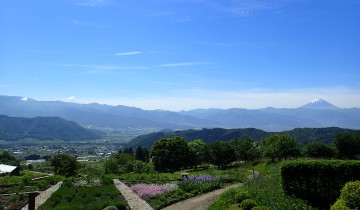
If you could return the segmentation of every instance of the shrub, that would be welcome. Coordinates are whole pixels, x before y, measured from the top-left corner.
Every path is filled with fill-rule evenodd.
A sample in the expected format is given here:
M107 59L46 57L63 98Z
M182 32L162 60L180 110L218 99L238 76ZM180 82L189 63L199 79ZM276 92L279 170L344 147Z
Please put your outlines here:
M242 201L241 205L240 205L243 210L251 210L252 208L257 206L259 204L255 203L257 202L251 199L246 199Z
M334 205L331 206L330 210L350 210L350 208L348 208L345 204L345 203L342 199L338 199L334 204Z
M270 210L270 208L265 206L256 206L251 209L252 210Z
M245 192L237 192L234 196L235 201L238 203L242 203L242 201L244 201L246 199L251 199L251 197L249 193Z
M352 209L360 209L360 181L356 181L354 182L350 182L346 183L341 192L340 198L344 201L346 206Z
M287 195L292 196L294 195L299 198L307 200L314 206L322 208L328 208L339 197L340 191L346 182L353 180L360 180L360 161L326 160L301 160L299 161L292 161L284 163L281 169L282 185L283 189Z

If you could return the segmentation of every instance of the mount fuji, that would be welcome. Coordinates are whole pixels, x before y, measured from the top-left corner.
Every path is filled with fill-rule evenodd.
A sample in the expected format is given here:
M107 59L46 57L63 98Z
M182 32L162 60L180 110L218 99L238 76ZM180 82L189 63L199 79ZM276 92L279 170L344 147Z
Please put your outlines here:
M332 110L339 109L339 108L328 102L322 99L316 99L311 102L300 107L300 108L311 109L325 110L329 109Z

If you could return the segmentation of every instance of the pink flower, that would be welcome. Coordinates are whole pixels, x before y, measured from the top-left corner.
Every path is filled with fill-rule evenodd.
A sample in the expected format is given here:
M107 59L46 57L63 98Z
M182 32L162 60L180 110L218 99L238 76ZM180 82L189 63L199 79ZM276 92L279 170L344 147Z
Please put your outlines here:
M139 184L135 184L130 187L133 191L137 193L139 197L144 198L149 198L154 197L157 195L164 194L162 193L168 192L173 190L174 189L167 186L161 185L153 185Z

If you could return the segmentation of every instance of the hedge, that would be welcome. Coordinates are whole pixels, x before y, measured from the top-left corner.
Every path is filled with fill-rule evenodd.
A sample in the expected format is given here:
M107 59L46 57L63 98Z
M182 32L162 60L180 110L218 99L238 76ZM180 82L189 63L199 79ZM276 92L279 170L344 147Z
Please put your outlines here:
M360 161L348 160L299 160L286 162L281 166L282 187L285 193L290 196L294 196L309 201L312 206L323 208L329 208L331 204L333 204L340 195L340 191L347 182L351 181L360 180Z

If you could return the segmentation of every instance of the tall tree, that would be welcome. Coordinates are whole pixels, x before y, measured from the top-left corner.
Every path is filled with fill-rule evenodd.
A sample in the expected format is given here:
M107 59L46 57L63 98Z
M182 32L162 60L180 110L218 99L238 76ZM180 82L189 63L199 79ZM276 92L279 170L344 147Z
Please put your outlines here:
M335 157L335 148L331 147L331 146L326 144L322 142L311 142L305 145L305 154L307 157L318 158L330 158Z
M232 139L230 142L230 143L233 147L235 149L236 159L240 161L242 160L246 162L252 160L256 159L260 157L260 151L259 151L257 143L249 137L243 137L241 140L237 139Z
M52 156L50 160L51 166L53 166L54 170L55 173L61 175L68 177L75 176L80 166L80 165L74 156L73 156L66 154L60 154Z
M273 162L277 157L280 161L282 159L286 159L289 157L295 157L300 155L300 149L295 139L286 134L276 134L268 136L261 141L261 150L264 156L272 159Z
M104 168L106 173L119 174L123 173L132 172L133 170L133 166L132 162L135 161L135 156L127 153L117 153L112 155L104 162Z
M156 170L162 172L167 172L165 171L173 172L189 165L189 151L188 146L184 138L178 137L174 137L172 138L164 138L157 141L154 144L151 151L151 155L155 169Z
M211 163L215 165L220 169L225 169L231 163L236 160L235 151L233 147L231 146L229 142L217 141L208 145L208 149L209 159Z
M207 145L200 139L198 139L188 143L188 145L192 161L191 160L193 167L194 165L195 171L197 168L197 166L205 162L206 151Z
M148 162L149 158L149 150L148 152L147 148L144 148L140 146L138 146L135 152L135 157L136 159L141 161Z
M4 152L3 150L1 154L0 152L0 163L9 165L18 166L20 165L19 161L12 155L6 150L4 150Z
M347 134L339 134L334 137L334 143L336 147L338 152L338 156L341 158L351 159L355 159L356 156L360 154L360 137L355 135Z
M124 153L131 154L129 155L134 155L134 152L132 147L126 147L121 151ZM119 152L121 152L120 150Z

